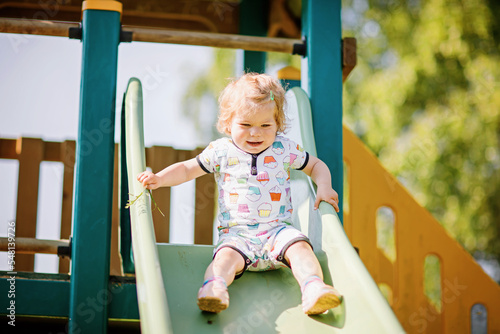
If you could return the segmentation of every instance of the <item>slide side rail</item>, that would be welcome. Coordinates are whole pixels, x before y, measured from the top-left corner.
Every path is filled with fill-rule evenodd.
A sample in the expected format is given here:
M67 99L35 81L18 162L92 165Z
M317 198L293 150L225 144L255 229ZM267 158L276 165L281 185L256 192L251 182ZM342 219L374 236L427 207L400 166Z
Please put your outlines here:
M149 196L143 193L130 208L132 236L132 244L135 268L139 311L141 323L141 333L147 333L164 334L173 333L165 289L162 276L156 243ZM142 87L140 81L135 78L130 78L125 96L125 113L126 155L129 193L132 200L144 191L141 183L136 180L136 175L146 169L143 126Z

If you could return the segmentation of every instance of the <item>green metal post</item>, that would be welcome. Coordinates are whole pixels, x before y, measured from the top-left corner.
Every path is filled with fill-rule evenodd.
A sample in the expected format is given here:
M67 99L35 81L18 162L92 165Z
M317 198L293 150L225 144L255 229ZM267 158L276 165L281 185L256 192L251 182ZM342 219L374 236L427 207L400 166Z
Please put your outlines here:
M340 200L340 210L339 217L342 222L343 194L343 153L342 130L342 73L341 50L341 0L325 0L321 1L303 0L302 5L302 32L306 39L307 47L307 54L302 63L302 88L309 94L313 116L313 124L318 157L328 165L332 174L332 186L338 192Z
M267 6L269 6L268 1L258 0L243 0L240 4L240 15L239 19L240 21L239 26L241 35L261 36L267 36L267 16L265 16L268 11ZM264 73L266 68L266 61L267 53L265 52L251 51L243 51L243 72L251 72Z
M82 12L82 65L79 126L77 148L74 208L72 260L71 268L69 333L107 333L109 295L112 295L108 289L113 185L115 104L118 48L120 33L120 13L111 9L99 10L87 9ZM101 3L111 3L110 0Z

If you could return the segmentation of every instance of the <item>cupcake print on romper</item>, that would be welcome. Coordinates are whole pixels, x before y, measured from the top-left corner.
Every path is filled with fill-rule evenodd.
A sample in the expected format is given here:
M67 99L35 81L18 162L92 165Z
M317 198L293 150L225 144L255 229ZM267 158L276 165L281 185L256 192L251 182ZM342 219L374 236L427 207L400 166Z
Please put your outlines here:
M276 178L278 182L280 185L284 185L285 180L287 180L287 177L283 171L280 171L276 176Z
M222 216L222 219L225 221L227 221L231 219L230 213L228 208L226 207L224 202L220 202L222 203L219 203L219 210Z
M241 218L248 218L248 217L250 213L249 209L247 204L239 204L238 207L238 216Z
M263 203L257 208L258 210L259 217L264 218L265 218L269 217L272 209L272 207L270 203Z
M253 244L259 245L263 243L261 241L259 238L255 237L254 237L245 232L241 230L239 230L238 232L237 230L237 235L241 237L245 240L250 242Z
M278 217L284 217L285 215L286 206L285 205L281 205L283 206L280 206L279 213Z
M269 181L269 177L268 172L264 171L260 172L259 173L257 176L257 181L259 181L262 186L265 186Z
M259 188L254 186L250 186L247 193L246 198L251 201L254 202L258 201L261 197L261 193Z
M240 163L238 158L236 157L228 157L227 164L228 164L228 168L235 167L239 165Z
M236 188L233 188L230 193L229 195L229 199L231 204L236 204L238 200L239 196L239 195L235 189Z
M264 166L268 168L273 169L277 167L277 163L274 157L272 156L267 156L265 157L264 158Z
M272 150L275 154L280 155L284 153L284 148L282 143L278 141L272 144Z
M231 182L231 175L227 173L223 175L225 176L224 177L222 183L223 184L230 182Z
M251 230L257 230L260 224L254 219L252 222L247 224L248 229Z
M216 156L218 159L219 160L227 155L227 149L218 149L220 150L216 150Z
M248 180L248 177L245 175L243 175L241 176L236 179L238 184L242 184L243 185L247 184Z
M284 169L289 173L287 174L291 173L289 171L290 166L293 165L293 164L297 157L298 156L294 154L290 154L290 155L285 157L283 161Z
M271 200L274 201L280 201L282 192L280 188L278 186L274 186L270 191Z

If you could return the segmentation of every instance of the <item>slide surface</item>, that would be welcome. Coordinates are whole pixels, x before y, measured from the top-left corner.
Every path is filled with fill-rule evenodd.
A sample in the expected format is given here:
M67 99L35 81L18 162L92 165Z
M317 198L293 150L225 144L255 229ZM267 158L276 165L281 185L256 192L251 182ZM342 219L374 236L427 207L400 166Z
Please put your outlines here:
M180 333L323 333L404 333L403 329L347 238L336 214L330 205L322 202L318 211L313 210L314 188L310 179L301 172L293 172L292 177L292 187L295 221L297 225L311 240L324 272L326 282L334 285L344 296L342 305L322 315L308 316L302 312L300 289L290 270L286 269L258 273L247 272L229 287L230 304L228 309L218 314L202 312L197 308L196 299L198 290L203 280L203 274L212 257L213 246L157 244L158 263L160 268L168 303L167 332ZM300 125L301 130L293 129L289 135L305 147L308 152L315 154L310 107L307 95L299 88L294 88L287 93L287 99L292 116ZM154 311L154 303L148 303L150 296L141 296L141 289L138 288L138 300L144 300ZM156 321L142 316L145 312L141 311L141 329L154 328L154 325L143 325L142 321ZM146 267L138 264L136 259L136 273ZM134 244L134 251L140 246Z

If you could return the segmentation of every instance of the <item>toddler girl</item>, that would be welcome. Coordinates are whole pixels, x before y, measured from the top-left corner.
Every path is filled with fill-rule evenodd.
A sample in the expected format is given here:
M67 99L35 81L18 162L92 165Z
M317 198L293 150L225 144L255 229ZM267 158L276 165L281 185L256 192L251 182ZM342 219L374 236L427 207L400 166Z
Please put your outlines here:
M279 134L285 132L286 120L284 111L285 93L279 82L266 74L247 73L227 86L219 97L220 111L217 127L219 131L229 136L211 142L205 150L195 158L174 164L155 174L147 171L138 175L138 180L148 189L177 185L212 172L218 185L219 223L219 240L215 247L213 260L206 270L204 282L198 293L198 305L202 311L219 312L229 307L229 297L227 287L247 270L256 271L270 270L285 266L290 267L301 288L302 294L302 308L306 314L320 314L340 304L341 298L336 289L324 283L320 265L312 249L309 239L291 224L292 211L290 181L290 168L301 170L312 178L317 185L316 210L322 200L330 203L338 212L338 194L332 189L330 172L325 163L304 151L299 145Z

